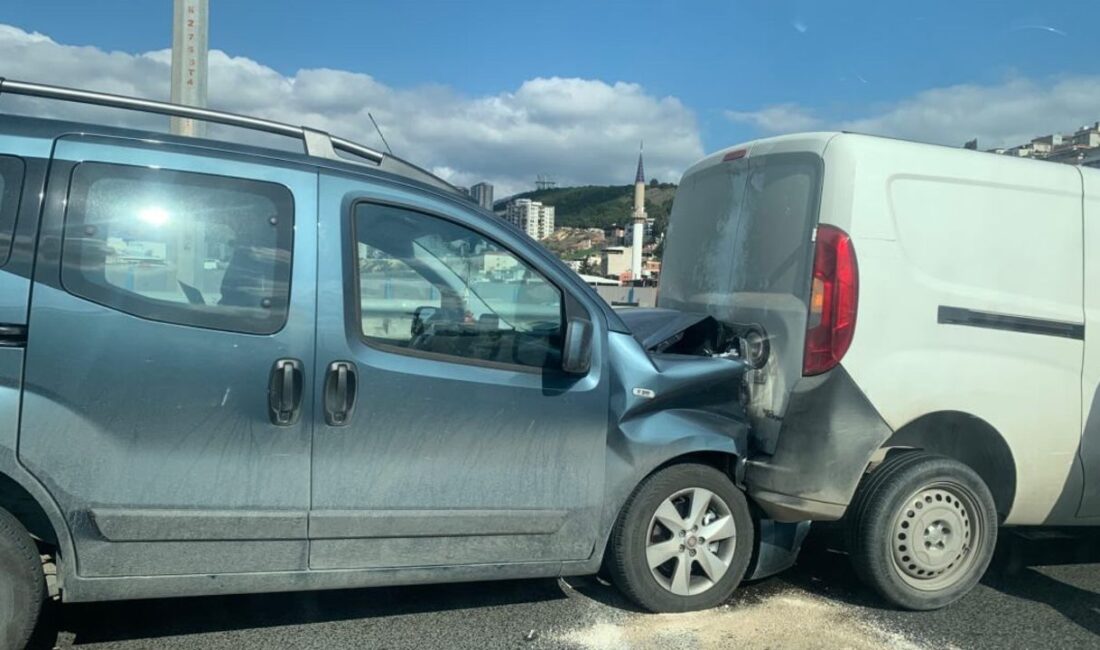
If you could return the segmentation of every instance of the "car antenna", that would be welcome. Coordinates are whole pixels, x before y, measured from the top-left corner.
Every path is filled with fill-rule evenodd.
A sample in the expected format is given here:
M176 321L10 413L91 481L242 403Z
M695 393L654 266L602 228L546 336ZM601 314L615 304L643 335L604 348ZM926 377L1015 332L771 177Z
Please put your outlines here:
M368 111L368 116L374 126L387 150L392 157L393 152L385 138L378 124L372 114Z

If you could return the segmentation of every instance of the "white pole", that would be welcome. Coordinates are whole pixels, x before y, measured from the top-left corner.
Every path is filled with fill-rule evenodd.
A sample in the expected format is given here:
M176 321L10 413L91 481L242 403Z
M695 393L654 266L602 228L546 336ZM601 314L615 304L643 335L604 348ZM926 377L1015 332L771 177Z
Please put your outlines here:
M207 102L208 24L208 0L174 0L171 88L171 102L205 108ZM184 118L171 117L171 131L176 134L201 137L205 132L205 122Z
M642 279L642 259L645 221L634 220L632 227L631 270L631 278L633 282Z

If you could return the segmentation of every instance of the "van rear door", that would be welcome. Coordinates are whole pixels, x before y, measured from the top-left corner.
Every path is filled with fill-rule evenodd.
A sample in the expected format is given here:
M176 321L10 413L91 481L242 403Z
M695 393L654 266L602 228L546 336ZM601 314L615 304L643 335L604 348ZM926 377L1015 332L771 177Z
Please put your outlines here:
M757 447L766 453L772 453L791 385L800 377L807 319L814 230L818 219L823 169L821 154L828 139L822 138L805 143L793 141L789 146L749 147L721 152L701 162L686 173L675 197L664 257L658 306L686 311L705 312L740 329L761 328L770 343L771 357L753 380L750 407Z

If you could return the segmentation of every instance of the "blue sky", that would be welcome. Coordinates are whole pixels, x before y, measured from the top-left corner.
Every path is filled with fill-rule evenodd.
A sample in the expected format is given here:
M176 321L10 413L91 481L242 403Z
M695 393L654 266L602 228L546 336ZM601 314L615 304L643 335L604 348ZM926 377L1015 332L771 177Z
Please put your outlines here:
M1022 87L1036 93L1053 84L1097 74L1095 31L1100 4L1091 0L1037 2L1020 0L960 2L816 1L617 1L354 2L326 0L279 2L211 0L211 47L261 63L289 78L304 69L327 68L366 74L393 91L443 89L447 98L471 100L514 92L530 79L561 77L636 84L653 99L676 98L695 121L703 150L710 151L765 132L851 124L886 125L880 120L912 103L921 103L921 94L960 86L1010 94ZM138 54L170 46L171 0L119 1L9 1L0 6L0 23L46 35L58 43ZM1015 130L982 132L975 127L916 134L927 139L950 141L971 132L989 137L1018 137L1041 125L1037 119ZM1072 128L1078 124L1050 123L1047 130ZM1055 110L1051 120L1078 118L1071 109L1064 118Z

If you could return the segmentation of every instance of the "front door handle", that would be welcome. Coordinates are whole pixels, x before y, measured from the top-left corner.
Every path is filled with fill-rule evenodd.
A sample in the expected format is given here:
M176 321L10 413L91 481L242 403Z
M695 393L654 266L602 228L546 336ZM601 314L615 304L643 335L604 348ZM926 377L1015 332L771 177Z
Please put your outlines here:
M272 423L278 426L290 426L297 423L300 416L303 388L302 362L298 359L287 358L278 360L273 364L269 380L269 415Z
M354 363L346 361L337 361L330 364L326 373L324 388L325 421L330 426L342 426L347 424L354 410L357 392L357 371Z

